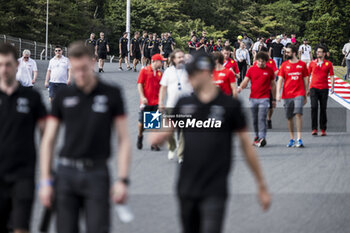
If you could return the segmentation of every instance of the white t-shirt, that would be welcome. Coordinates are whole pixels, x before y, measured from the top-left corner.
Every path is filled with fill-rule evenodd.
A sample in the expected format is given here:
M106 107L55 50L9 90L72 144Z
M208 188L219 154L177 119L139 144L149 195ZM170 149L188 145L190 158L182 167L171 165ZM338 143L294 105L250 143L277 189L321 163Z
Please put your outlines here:
M167 86L167 98L166 107L168 108L174 108L179 98L186 96L189 96L193 91L193 89L188 79L188 75L185 69L176 69L175 66L172 66L165 70L165 71L160 82L161 86Z
M287 39L282 38L281 41L281 42L284 46L285 48L287 44L291 43L291 39L289 38L285 38Z
M49 64L48 69L49 70L51 71L50 80L49 82L56 83L67 83L68 79L68 69L72 68L71 67L69 60L69 59L62 55L62 57L60 58L56 58L56 56L50 60Z
M16 79L20 82L22 86L28 87L29 86L33 86L32 82L33 76L33 72L36 71L37 71L37 65L35 61L33 59L29 58L28 61L24 61L23 57L22 57L18 59L19 64L16 76Z
M259 52L259 46L263 46L266 47L266 44L262 42L258 41L259 42L255 42L253 46L253 49L252 50L257 52L258 50Z
M304 44L299 47L299 52L301 52L301 60L311 60L310 53L312 50L310 45L304 45Z

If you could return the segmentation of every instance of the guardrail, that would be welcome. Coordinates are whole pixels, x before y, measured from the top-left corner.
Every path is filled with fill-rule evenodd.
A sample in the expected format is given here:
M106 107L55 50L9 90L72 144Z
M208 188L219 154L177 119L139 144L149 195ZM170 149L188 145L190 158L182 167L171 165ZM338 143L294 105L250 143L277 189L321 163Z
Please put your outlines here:
M22 56L22 52L25 48L31 51L31 58L36 59L44 60L45 58L45 54L44 56L45 50L45 43L38 42L10 36L2 34L0 34L0 43L3 42L7 42L12 44L18 49L20 58ZM54 56L54 51L55 45L49 43L48 48L48 56L47 58L48 60ZM65 46L63 49L63 53L66 57L67 53L67 49Z

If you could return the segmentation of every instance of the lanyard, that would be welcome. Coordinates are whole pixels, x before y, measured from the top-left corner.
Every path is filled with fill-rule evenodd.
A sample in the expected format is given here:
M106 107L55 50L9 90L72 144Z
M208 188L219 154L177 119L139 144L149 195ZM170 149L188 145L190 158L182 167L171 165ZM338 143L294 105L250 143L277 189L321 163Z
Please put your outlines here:
M184 70L185 69L181 68L181 72L179 76L178 74L178 70L175 66L175 70L178 82L178 89L180 92L182 88L181 85L181 78L183 74Z

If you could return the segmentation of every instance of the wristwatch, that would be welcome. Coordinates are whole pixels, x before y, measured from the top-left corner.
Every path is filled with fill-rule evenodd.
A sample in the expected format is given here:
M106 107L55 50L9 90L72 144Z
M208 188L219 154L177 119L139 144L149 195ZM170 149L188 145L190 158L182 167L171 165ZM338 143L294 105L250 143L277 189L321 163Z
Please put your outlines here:
M117 181L119 181L123 183L127 186L130 184L130 180L127 178L118 178Z

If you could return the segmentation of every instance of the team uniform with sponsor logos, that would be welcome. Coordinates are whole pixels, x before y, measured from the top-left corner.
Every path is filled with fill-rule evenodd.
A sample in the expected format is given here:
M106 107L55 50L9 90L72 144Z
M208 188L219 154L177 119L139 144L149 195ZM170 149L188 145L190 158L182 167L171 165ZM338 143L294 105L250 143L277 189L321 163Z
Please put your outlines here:
M119 43L121 46L121 51L119 51L120 55L120 58L124 58L128 56L128 39L123 37L121 37L119 41Z
M161 43L157 40L152 40L150 44L150 46L153 46L153 48L151 48L151 57L156 54L160 53L160 48L159 50L160 44Z
M135 38L131 39L132 48L133 58L139 60L141 59L140 41L141 40L139 40Z
M177 184L177 194L179 203L181 220L184 233L201 232L204 226L206 232L221 232L228 192L228 175L230 171L232 163L232 133L244 129L246 126L245 118L239 101L220 92L213 100L208 103L202 103L196 95L182 98L178 101L173 113L175 115L179 114L192 116L189 120L194 119L198 121L204 121L214 118L222 122L220 128L193 128L187 127L183 128L184 142L184 159L179 174ZM213 162L213 155L215 155L215 162ZM176 121L181 119L173 119Z
M223 46L221 45L215 44L213 50L213 51L217 51L220 52L223 48Z
M236 74L239 74L239 69L238 65L236 61L230 58L229 58L225 61L224 66L225 68L230 69Z
M327 111L328 91L329 93L328 86L328 76L334 76L333 64L329 61L324 59L322 63L317 59L311 62L308 68L309 74L311 75L310 90L311 107L312 111L311 110L312 124L312 130L318 130L318 101L320 104L320 130L327 130Z
M247 72L246 77L250 79L251 85L250 101L250 105L252 113L255 133L257 138L261 139L266 138L266 134L267 130L266 123L267 113L270 106L271 88L271 82L274 81L275 76L273 70L267 66L264 68L260 68L254 64Z
M70 232L79 232L79 221L80 210L83 209L86 215L87 232L109 232L110 216L110 204L109 200L110 188L110 178L108 170L107 161L110 156L110 144L112 128L114 122L116 118L125 116L124 106L120 89L103 83L99 79L96 85L91 92L87 94L74 85L63 90L58 93L52 104L51 117L58 119L61 123L65 125L65 141L61 151L57 162L58 166L55 178L56 191L55 195L57 218L57 233Z
M96 44L97 48L98 56L99 59L106 59L107 57L107 45L109 44L107 40L105 39L98 39Z
M138 79L137 83L143 85L144 93L144 95L148 102L147 105L142 108L139 115L139 122L142 123L143 113L145 111L155 111L158 109L159 97L160 83L162 76L162 72L158 70L154 71L151 66L152 65L148 65L148 66L142 69L141 70Z
M236 81L235 76L232 70L225 68L224 69L219 71L215 70L213 72L213 83L220 88L222 92L229 96L232 96L232 92L231 83L235 83Z
M95 53L96 40L94 39L90 40L92 39L88 39L85 41L85 45L91 50L91 52Z
M190 48L189 46L189 54L193 55L196 51L196 49L194 48ZM190 46L196 47L196 42L189 41L188 44Z
M10 96L0 91L0 162L0 232L10 232L7 225L11 220L13 229L29 230L35 186L35 169L36 161L35 138L34 134L36 125L38 121L46 117L46 111L40 95L35 91L31 89L19 86Z
M282 95L282 99L284 99L284 106L286 111L286 115L287 119L291 119L295 114L303 114L303 109L305 94L305 90L304 77L308 77L308 71L305 62L299 60L297 63L291 63L289 60L284 62L279 70L278 76L281 76L284 80L283 90Z
M276 63L273 59L269 58L268 62L266 63L266 67L270 67L268 68L272 69L272 70L275 75L276 70L277 72L278 70ZM272 103L273 99L272 92L270 92L270 109L272 109L273 108ZM255 61L253 65L253 66L257 66L257 62Z
M163 39L162 44L161 42L162 46L162 49L164 53L164 58L168 58L169 56L172 52L172 48L173 42L172 40L168 38L169 39Z
M205 51L206 53L205 47L206 45L199 42L196 44L196 48L198 48L203 45L205 45L198 50L196 50L196 51L204 53Z

